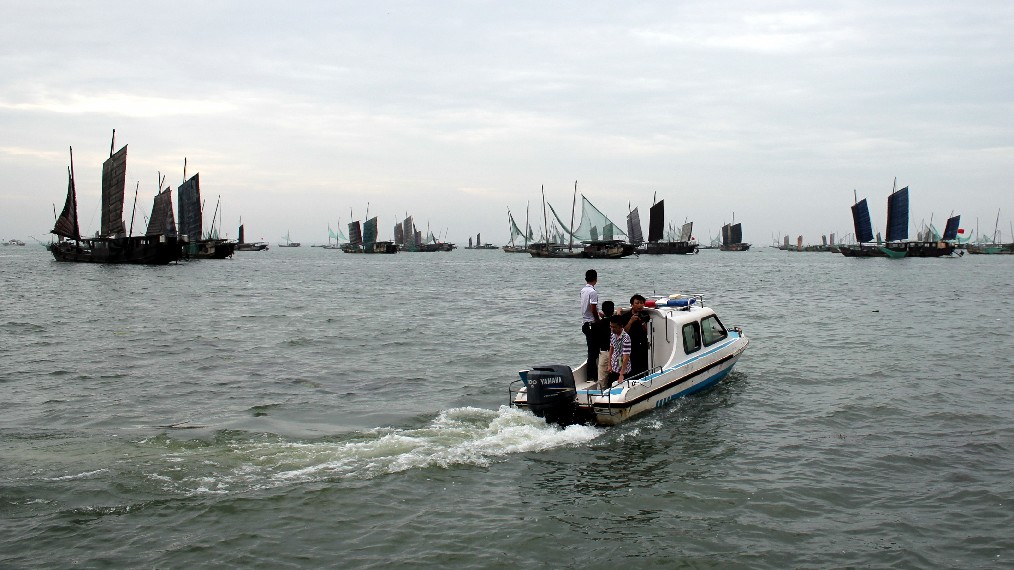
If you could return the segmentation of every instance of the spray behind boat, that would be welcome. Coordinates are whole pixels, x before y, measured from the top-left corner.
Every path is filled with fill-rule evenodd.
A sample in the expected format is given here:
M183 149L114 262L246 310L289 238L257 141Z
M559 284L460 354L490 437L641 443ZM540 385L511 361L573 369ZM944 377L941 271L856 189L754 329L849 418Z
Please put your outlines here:
M526 387L528 408L537 416L545 418L549 422L565 425L575 423L575 411L576 387L572 370L570 366L555 364L535 366L531 369L519 372L520 378Z

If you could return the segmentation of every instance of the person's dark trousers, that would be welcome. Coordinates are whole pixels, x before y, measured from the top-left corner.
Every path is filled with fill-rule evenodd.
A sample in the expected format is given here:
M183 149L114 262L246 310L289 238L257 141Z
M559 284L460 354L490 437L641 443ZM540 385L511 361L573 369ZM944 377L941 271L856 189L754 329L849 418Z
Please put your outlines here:
M597 374L597 361L600 350L597 341L594 336L593 332L594 330L591 322L587 322L582 325L582 330L586 338L588 352L586 368L586 375L588 380L594 382L598 381Z
M648 361L649 351L647 345L641 345L632 347L630 357L631 369L629 373L631 377L648 370Z

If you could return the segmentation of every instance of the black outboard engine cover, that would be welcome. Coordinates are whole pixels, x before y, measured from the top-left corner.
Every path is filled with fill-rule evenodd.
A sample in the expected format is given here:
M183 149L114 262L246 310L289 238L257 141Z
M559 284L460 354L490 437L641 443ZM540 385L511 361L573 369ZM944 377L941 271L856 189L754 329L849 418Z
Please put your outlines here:
M576 409L576 389L573 373L570 367L563 365L543 365L533 367L527 374L527 402L530 410L538 417L543 417L549 422L563 424L574 423L574 417Z

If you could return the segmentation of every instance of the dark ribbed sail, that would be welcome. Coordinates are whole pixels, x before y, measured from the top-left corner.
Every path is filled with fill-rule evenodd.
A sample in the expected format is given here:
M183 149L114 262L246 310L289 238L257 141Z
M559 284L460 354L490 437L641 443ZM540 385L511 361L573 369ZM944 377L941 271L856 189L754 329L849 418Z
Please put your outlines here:
M889 195L888 200L887 232L886 241L890 242L893 241L906 240L908 236L909 204L908 186L901 189Z
M244 226L241 224L238 229L238 243L241 244L245 243L244 239L245 235L244 230Z
M64 237L77 240L80 239L80 232L78 222L76 198L76 191L74 181L68 170L68 192L65 206L51 233Z
M180 234L188 236L191 241L202 239L203 225L199 179L199 173L193 176L178 187L178 206Z
M635 207L627 216L627 232L629 241L631 244L638 245L644 242L638 208Z
M402 223L396 223L393 230L395 243L398 245L404 245L404 229Z
M376 242L378 235L378 218L374 217L366 221L363 227L362 240L363 244L372 244Z
M944 233L941 240L949 241L957 239L960 222L960 215L954 216L948 219L946 224Z
M722 227L722 245L727 246L732 244L731 233L731 224L727 224Z
M125 145L103 163L102 188L101 235L106 236L125 235L126 231L123 220L123 207L126 172L127 145Z
M660 241L663 237L664 229L664 200L661 200L650 208L649 219L648 241L652 243Z
M742 229L740 223L736 223L731 226L730 234L732 239L731 243L736 244L742 243Z
M153 206L146 233L147 236L166 235L172 237L176 237L176 229L171 200L171 190L167 188L155 196Z
M363 235L360 221L355 221L348 224L349 232L350 244L355 245L359 245L363 243Z
M865 243L872 242L874 238L871 220L867 200L864 198L851 207L854 221L855 236L859 243Z
M405 246L408 251L415 251L419 243L418 235L415 229L413 218L412 216L407 216L402 223L402 232Z

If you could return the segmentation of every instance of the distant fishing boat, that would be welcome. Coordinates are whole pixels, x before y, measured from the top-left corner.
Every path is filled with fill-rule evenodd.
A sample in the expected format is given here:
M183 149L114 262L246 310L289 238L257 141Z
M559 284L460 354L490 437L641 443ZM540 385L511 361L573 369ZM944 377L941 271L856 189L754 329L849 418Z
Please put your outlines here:
M551 204L546 204L543 189L544 214L547 230L546 241L541 244L532 244L529 248L529 252L533 257L552 258L583 258L616 259L635 254L634 246L621 238L628 236L583 195L581 223L574 229L576 208L577 182L575 182L574 201L572 208L571 224L569 226L562 221ZM544 211L547 206L568 239L568 243L553 243L548 236L548 218Z
M654 204L649 211L649 233L647 242L637 249L638 253L655 255L666 254L695 254L699 252L699 247L692 235L693 222L687 222L683 224L678 235L670 235L670 239L663 242L664 226L664 199ZM640 234L639 220L635 227L638 234ZM637 215L636 207L631 214Z
M527 253L529 241L531 237L531 228L528 224L527 217L527 207L526 210L526 231L522 232L518 227L509 209L508 214L509 228L511 237L508 245L503 246L502 250L506 253ZM517 245L517 240L522 237L525 238L522 245Z
M954 243L945 239L929 241L908 241L909 209L909 187L894 189L888 198L886 240L882 243L878 236L875 241L867 201L856 199L852 209L856 239L858 243L854 245L839 245L839 252L848 257L883 257L894 258L917 257L938 257L952 255L955 251ZM946 234L953 232L955 238L960 222L960 215L949 218Z
M340 230L340 219L339 222L339 230L336 232L328 225L328 244L320 246L324 249L341 250L341 242L343 241L347 242L348 240Z
M261 251L269 249L269 245L265 242L245 242L245 235L244 226L241 222L238 229L238 238L236 246L236 251Z
M103 164L101 224L99 232L93 238L82 238L79 228L72 148L68 177L68 189L66 203L51 232L60 238L48 248L57 261L121 264L166 264L180 260L182 254L180 244L175 234L175 225L172 235L165 233L153 233L140 236L132 236L132 227L129 233L122 220L126 172L127 145L115 152L115 129L109 157ZM153 212L153 220L158 220L152 230L167 219L159 212ZM156 209L162 208L167 198L156 197ZM171 216L171 202L167 208Z
M358 220L349 224L349 232L350 242L342 245L342 250L346 253L385 254L393 254L398 252L398 246L392 241L378 241L378 218L374 217L367 220L362 226Z
M1014 254L1014 241L1011 243L1002 243L999 225L1000 211L998 211L995 228L991 237L987 239L982 236L978 236L976 243L968 243L966 247L968 253L977 255L986 254L990 255L1003 254ZM1014 223L1010 232L1014 235Z
M286 243L279 243L277 247L300 247L302 243L298 242L291 241L290 237L290 233L291 232L287 231L286 235L281 238Z
M722 251L746 251L750 249L751 244L742 242L742 230L741 223L734 222L735 214L733 214L733 222L723 225L721 235L721 242L718 248Z
M394 227L395 244L402 251L416 253L439 252L449 252L456 248L455 244L439 240L428 227L425 237L415 225L412 216L406 215L404 221Z
M230 240L219 238L216 226L219 217L220 199L216 204L216 208L212 218L212 224L207 234L203 233L203 204L200 193L199 173L195 173L192 177L186 179L186 159L184 165L184 181L177 189L180 232L182 236L184 256L188 258L199 259L222 259L232 257L237 248L237 243Z
M469 239L469 244L465 249L483 249L490 250L499 249L498 247L492 244L488 243L483 244L481 241L481 233L477 234L475 239L474 244L470 236Z

